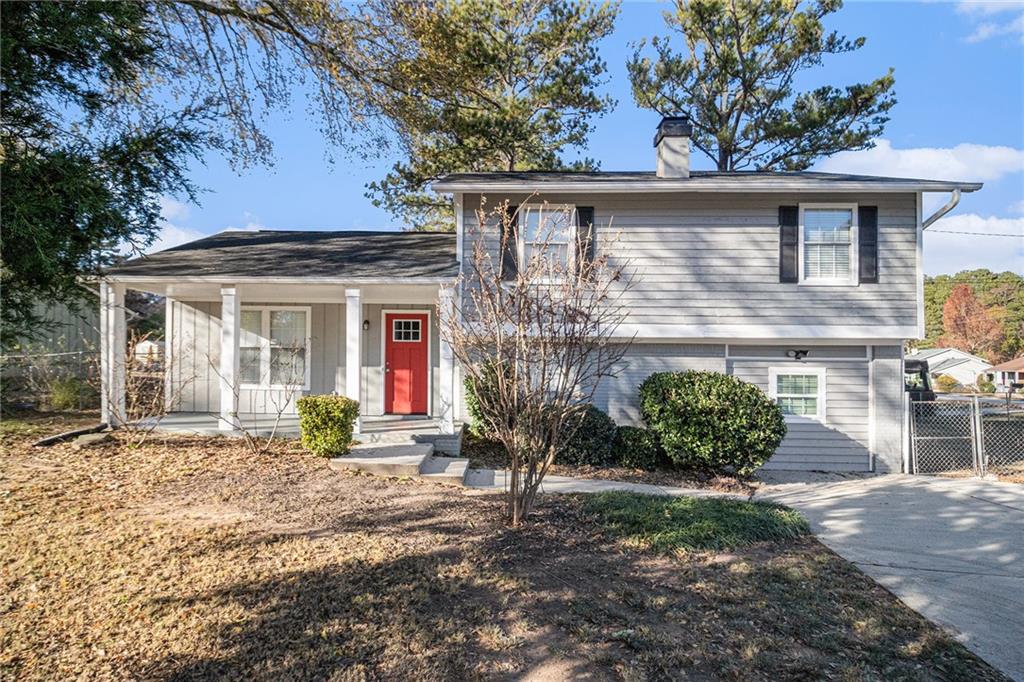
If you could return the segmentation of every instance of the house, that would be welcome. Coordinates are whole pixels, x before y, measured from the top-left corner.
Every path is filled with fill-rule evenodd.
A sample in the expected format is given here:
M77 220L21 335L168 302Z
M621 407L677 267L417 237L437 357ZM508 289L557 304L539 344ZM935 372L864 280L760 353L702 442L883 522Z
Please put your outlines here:
M988 371L990 378L996 386L1002 388L1005 392L1013 383L1024 383L1024 357L1020 357L991 367Z
M214 415L222 429L232 429L240 413L267 411L289 382L305 393L339 392L361 401L360 430L372 429L376 420L413 413L429 417L440 432L453 433L464 408L452 352L438 335L435 311L453 305L452 285L479 238L495 251L501 241L495 225L476 225L477 207L509 199L518 207L517 220L526 227L548 206L568 207L576 219L563 227L567 255L581 226L592 232L597 254L614 230L623 233L622 250L609 258L629 258L639 279L625 295L630 314L618 333L633 342L618 378L602 384L597 405L621 423L638 422L637 385L653 371L703 369L728 373L758 385L783 406L790 431L768 468L898 472L902 462L903 340L923 337L922 230L981 184L805 172L689 172L689 122L669 117L660 123L655 140L656 172L545 172L452 174L436 182L433 189L454 197L456 234L337 232L227 232L111 268L103 285L107 348L123 342L122 301L127 286L167 297L169 385L186 375L195 379L171 409ZM952 200L931 218L922 216L922 192L951 192ZM124 371L111 356L105 376L118 396ZM528 245L520 243L511 258L521 257ZM105 409L123 410L117 398Z
M991 372L992 365L980 357L955 348L933 348L921 350L911 354L913 358L927 360L929 368L929 374L934 378L944 375L952 377L962 386L975 386L979 376Z

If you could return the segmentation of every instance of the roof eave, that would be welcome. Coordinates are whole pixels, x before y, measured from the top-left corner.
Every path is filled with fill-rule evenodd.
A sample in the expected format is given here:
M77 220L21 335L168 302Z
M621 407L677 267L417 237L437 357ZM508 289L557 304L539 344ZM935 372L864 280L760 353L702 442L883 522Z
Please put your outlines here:
M698 178L671 180L666 179L631 181L604 181L597 179L584 179L572 181L472 180L442 179L432 184L432 189L437 192L497 192L514 193L544 191L548 193L709 192L721 193L736 192L865 192L888 193L923 192L946 192L956 190L967 193L980 190L984 184L941 181L897 181L877 182L873 181L769 180L745 180L739 183L727 180L706 180Z

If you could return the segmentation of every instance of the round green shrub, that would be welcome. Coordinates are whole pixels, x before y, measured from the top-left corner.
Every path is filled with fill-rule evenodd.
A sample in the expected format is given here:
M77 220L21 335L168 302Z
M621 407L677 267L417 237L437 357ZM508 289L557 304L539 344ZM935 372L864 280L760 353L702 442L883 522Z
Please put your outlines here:
M676 466L719 473L733 473L743 476L749 475L771 457L787 432L781 409L756 386L742 381L732 376L706 371L654 373L640 385L641 410L645 422L657 434L667 456Z
M994 393L996 389L994 382L993 382L983 375L978 377L977 385L978 391L982 393L988 393L986 394Z
M645 470L654 470L662 463L664 456L657 434L649 429L630 426L620 426L617 430L614 448L614 458L621 466Z
M335 456L347 454L351 447L354 424L359 414L359 403L347 397L332 395L314 395L299 398L297 402L301 442L304 448L319 456Z
M938 392L948 393L960 390L962 386L954 377L943 374L936 378L934 383L935 387Z
M590 405L582 416L582 421L572 438L564 444L556 457L556 462L560 464L601 466L607 466L613 462L614 445L617 429L615 422L602 410Z

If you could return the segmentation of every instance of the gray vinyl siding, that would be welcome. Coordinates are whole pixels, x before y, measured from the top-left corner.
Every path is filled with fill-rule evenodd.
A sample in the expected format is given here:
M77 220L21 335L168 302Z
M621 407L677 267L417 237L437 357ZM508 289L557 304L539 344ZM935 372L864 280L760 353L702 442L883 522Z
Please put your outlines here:
M365 416L383 414L384 384L384 360L382 356L382 314L384 310L429 312L431 323L430 327L429 370L431 374L431 394L428 408L433 415L437 413L435 406L440 405L440 358L437 321L431 306L420 305L367 304L363 305L364 319L369 321L369 329L363 332L363 345L362 378L364 390L364 400L360 412Z
M726 372L725 345L649 344L631 344L614 378L610 377L599 383L594 396L594 404L609 414L619 424L641 424L638 401L638 390L641 383L654 372L700 370Z
M794 369L825 366L826 395L826 411L824 423L808 419L787 422L787 435L771 460L765 465L764 469L806 469L828 471L870 471L869 440L868 362L837 361L828 363L730 360L727 367L729 373L760 388L767 393L769 389L769 368L793 365Z
M529 200L594 206L599 254L617 235L620 241L609 254L615 263L628 262L637 274L632 288L620 299L629 308L628 324L667 325L687 337L687 327L701 332L692 336L733 335L737 328L840 327L862 330L867 337L880 327L901 327L911 331L916 325L916 196L912 194L635 194L551 195ZM878 206L879 212L879 283L853 287L813 286L778 283L778 206L832 202ZM482 232L477 219L480 195L464 196L464 259L471 259L475 241L482 237L489 252L497 254L498 234L493 217ZM487 195L486 206L492 208L507 198L518 203L526 197Z
M175 411L216 412L220 409L219 378L215 368L220 367L220 302L188 302L175 300L173 304L171 325L173 342L171 367L176 385L181 386ZM243 306L283 305L308 307L311 311L310 376L310 389L295 395L345 393L345 359L346 317L344 304L262 303L243 301ZM430 311L430 306L374 305L364 304L363 319L369 321L369 329L363 332L362 372L363 394L361 413L366 416L382 414L383 398L383 362L381 356L381 313L383 309ZM285 398L281 391L249 389L242 389L239 394L239 412L276 412L275 402ZM430 358L433 391L431 406L440 405L440 358L436 317L432 315ZM289 404L285 411L293 414L295 404Z
M871 349L872 360L868 360L868 349L863 346L808 346L808 357L799 362L785 356L791 345L729 345L727 359L725 345L715 344L633 343L614 376L604 379L596 391L594 402L620 424L642 425L638 402L638 386L651 373L663 371L707 370L729 373L768 392L769 368L774 367L826 368L826 412L824 424L811 420L787 422L788 432L781 446L764 468L770 469L841 471L869 471L873 465L878 472L900 471L902 452L902 407L903 385L899 346L881 346Z
M901 346L875 346L872 350L873 359L871 364L872 386L872 402L874 417L874 469L880 473L898 473L902 471L903 450L904 446L903 419L905 392L902 365Z

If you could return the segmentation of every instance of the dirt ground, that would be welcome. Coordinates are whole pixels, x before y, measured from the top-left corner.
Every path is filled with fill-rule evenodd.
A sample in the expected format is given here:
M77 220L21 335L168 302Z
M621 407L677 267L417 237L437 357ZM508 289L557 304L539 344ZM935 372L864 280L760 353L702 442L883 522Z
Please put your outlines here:
M31 440L76 422L58 417L18 422L5 417L0 451L0 678L9 679L537 679L1001 679L997 673L812 538L714 554L656 555L612 540L575 498L545 498L534 522L522 530L508 529L500 519L500 497L424 483L333 472L324 461L287 447L264 457L249 456L238 441L218 438L156 438L138 449L115 441L87 448L31 448Z

